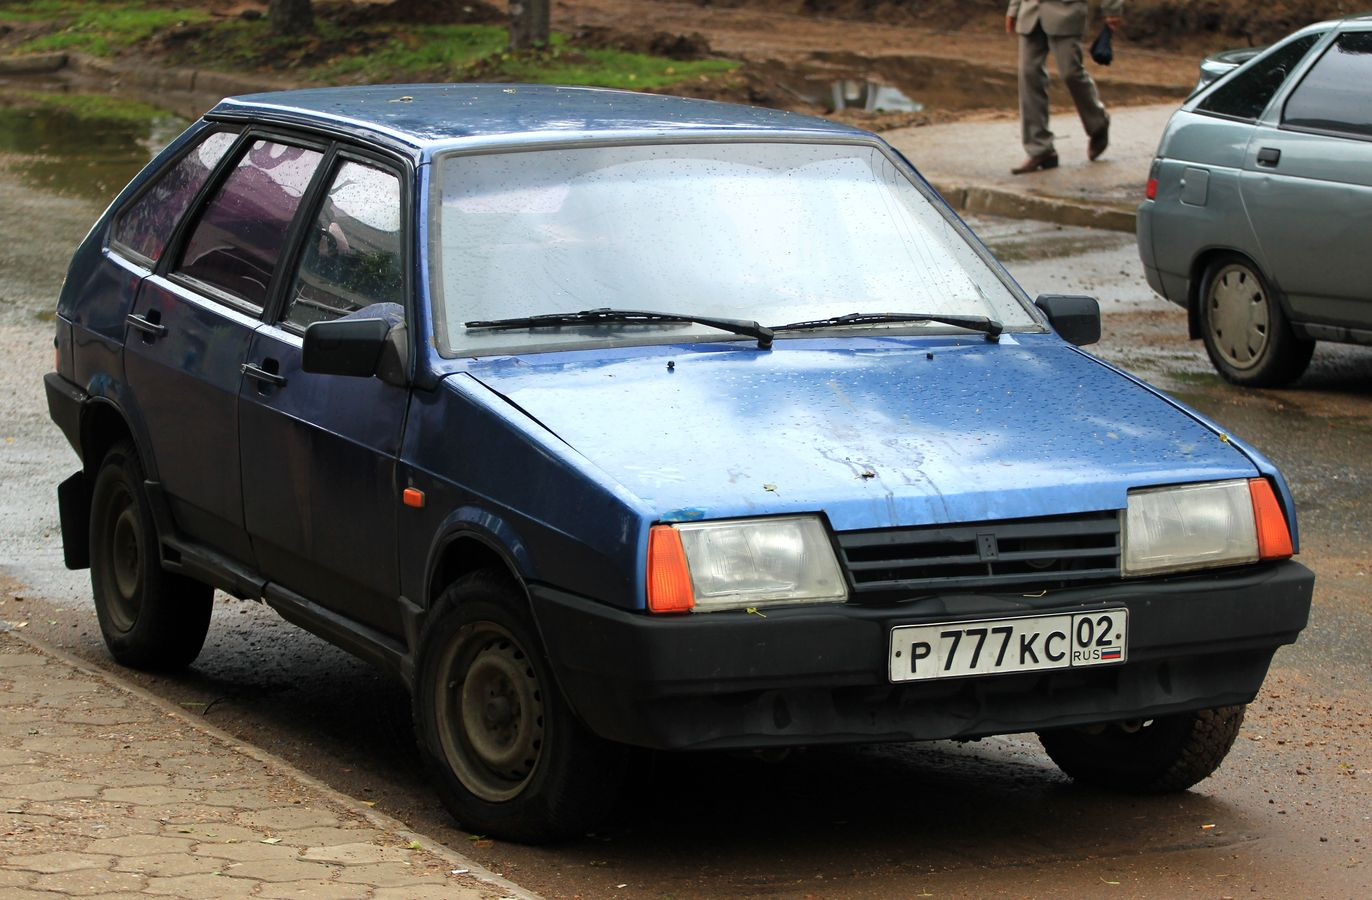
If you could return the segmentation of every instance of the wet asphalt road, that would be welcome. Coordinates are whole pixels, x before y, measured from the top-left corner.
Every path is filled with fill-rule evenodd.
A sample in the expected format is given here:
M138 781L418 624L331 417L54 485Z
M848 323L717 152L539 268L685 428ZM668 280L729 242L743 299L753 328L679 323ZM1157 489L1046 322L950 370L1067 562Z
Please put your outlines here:
M419 778L404 692L360 662L286 624L260 605L220 597L205 651L192 671L171 679L122 673L199 715L441 840L450 842L529 888L553 897L898 896L1364 896L1372 891L1372 690L1369 680L1369 552L1363 535L1372 477L1368 438L1372 425L1372 350L1321 346L1309 375L1290 391L1238 391L1215 378L1199 346L1184 340L1185 316L1150 296L1128 236L997 221L976 224L1028 290L1096 294L1104 301L1106 337L1097 352L1190 402L1276 459L1291 480L1302 516L1303 561L1317 571L1316 610L1301 643L1284 650L1221 772L1185 795L1125 799L1074 787L1045 759L1032 738L803 752L779 762L716 755L659 759L641 774L640 788L601 835L549 849L482 841L454 828ZM0 595L0 619L108 668L82 574L62 569L52 488L77 462L46 416L40 378L51 365L50 309L71 250L99 211L99 204L34 188L11 153L0 160L0 455L0 579L13 584Z

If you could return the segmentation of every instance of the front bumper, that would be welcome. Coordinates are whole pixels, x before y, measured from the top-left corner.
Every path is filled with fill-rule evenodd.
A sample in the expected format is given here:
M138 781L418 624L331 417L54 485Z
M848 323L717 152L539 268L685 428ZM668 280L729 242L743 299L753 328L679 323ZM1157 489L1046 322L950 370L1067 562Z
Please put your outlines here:
M764 617L739 611L658 618L624 611L546 588L531 587L535 614L560 686L582 720L602 738L658 749L760 748L813 744L965 738L1162 715L1249 702L1260 688L1275 648L1294 641L1308 619L1315 576L1302 565L1288 561L1217 574L1073 588L1037 598L1014 595L956 595L927 597L894 607L832 606L767 610ZM1130 619L1128 662L1123 665L892 684L887 676L890 630L896 625L1128 607Z

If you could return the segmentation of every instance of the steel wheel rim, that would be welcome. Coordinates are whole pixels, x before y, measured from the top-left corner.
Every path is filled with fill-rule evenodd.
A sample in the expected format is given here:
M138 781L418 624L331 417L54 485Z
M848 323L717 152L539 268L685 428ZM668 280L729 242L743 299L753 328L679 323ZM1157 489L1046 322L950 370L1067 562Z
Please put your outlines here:
M1257 274L1245 265L1231 264L1223 268L1211 282L1207 297L1209 330L1215 350L1225 363L1236 369L1248 369L1257 365L1264 356L1270 341L1270 300Z
M531 660L509 632L491 622L465 626L441 660L435 706L438 736L446 762L467 790L486 802L503 802L518 796L532 779L542 754L544 713L540 685Z
M121 632L128 632L135 623L141 608L139 590L144 568L144 548L137 510L127 492L121 490L111 501L109 549L109 583L112 590L111 602L108 607L112 625Z

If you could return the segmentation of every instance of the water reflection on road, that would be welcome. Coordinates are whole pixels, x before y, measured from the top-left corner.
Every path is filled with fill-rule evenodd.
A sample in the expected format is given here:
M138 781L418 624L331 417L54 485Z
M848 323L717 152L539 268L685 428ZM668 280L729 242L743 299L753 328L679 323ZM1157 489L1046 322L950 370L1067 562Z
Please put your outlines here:
M46 94L0 83L0 154L7 156L10 168L32 187L65 197L88 200L104 206L148 160L188 125L187 121L168 114L141 121L83 114L74 109L50 105L68 95Z
M170 115L148 115L145 119L101 114L101 103L81 103L71 95L55 90L43 91L44 84L17 78L0 81L0 192L0 246L0 324L51 320L57 292L73 250L101 211L148 160L186 126L186 121Z

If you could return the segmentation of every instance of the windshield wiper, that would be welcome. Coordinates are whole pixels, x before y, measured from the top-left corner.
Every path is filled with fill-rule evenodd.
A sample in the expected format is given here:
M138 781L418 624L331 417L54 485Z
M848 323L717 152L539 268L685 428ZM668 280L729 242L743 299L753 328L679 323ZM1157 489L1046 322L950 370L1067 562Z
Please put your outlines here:
M851 313L827 318L773 326L773 331L809 330L857 325L911 322L934 322L982 332L988 341L996 342L1003 331L1002 322L988 317L913 313Z
M463 324L470 329L514 329L602 323L694 323L757 339L759 349L771 349L774 335L773 330L754 321L682 314L605 308L598 308L578 312L545 314L501 319L468 321Z

